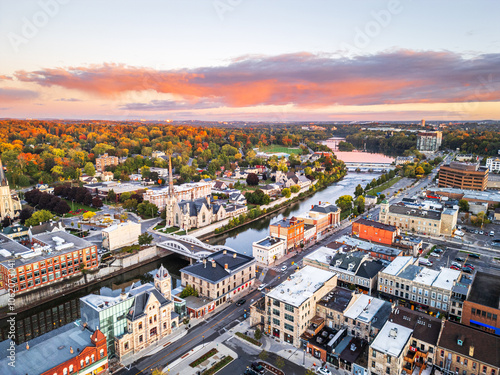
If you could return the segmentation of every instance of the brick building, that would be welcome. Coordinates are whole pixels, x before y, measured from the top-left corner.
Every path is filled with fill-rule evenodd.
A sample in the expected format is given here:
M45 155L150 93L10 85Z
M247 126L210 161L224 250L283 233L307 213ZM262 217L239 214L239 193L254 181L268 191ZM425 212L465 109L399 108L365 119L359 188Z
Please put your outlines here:
M21 292L36 288L80 274L82 269L94 269L98 267L97 250L96 245L83 239L63 231L51 233L44 233L32 236L31 248L27 247L0 234L0 289L7 289L9 280L9 270L14 269L16 274L10 273L10 282L16 291Z
M298 247L304 240L304 220L295 217L289 218L291 219L284 218L281 220L270 225L270 237L278 237L284 239L286 243L287 252Z
M395 237L399 234L399 230L394 226L377 222L375 221L360 218L352 224L352 234L362 239L379 243L390 245L395 241Z
M489 171L487 167L479 166L479 163L452 162L448 165L444 165L440 167L438 175L439 182L437 187L448 187L462 189L485 191L487 187Z
M500 277L495 275L478 272L474 278L468 298L463 302L462 323L500 336Z
M306 225L312 225L316 227L315 239L320 239L340 222L340 209L336 206L327 202L319 202L319 205L313 205L310 211L306 213L297 216L298 220L303 220Z
M96 171L104 172L107 165L108 166L118 165L119 161L119 158L115 156L110 156L106 153L101 156L97 158L96 159Z
M467 374L498 375L500 371L500 337L495 335L448 320L444 324L438 343L438 352L436 356L436 365L441 371L435 374Z

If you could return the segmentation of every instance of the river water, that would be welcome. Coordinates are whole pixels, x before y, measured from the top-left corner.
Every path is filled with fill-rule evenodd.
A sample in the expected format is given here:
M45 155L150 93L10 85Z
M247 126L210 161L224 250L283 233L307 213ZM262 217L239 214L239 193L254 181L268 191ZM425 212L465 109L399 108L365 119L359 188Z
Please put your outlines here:
M153 275L162 263L167 268L172 277L172 286L180 286L180 269L188 265L187 261L176 256L172 255L127 272L98 284L38 306L32 308L16 315L16 340L18 344L28 341L44 333L74 321L80 317L79 298L91 293L107 295L117 295L129 289L132 282L153 282ZM234 230L222 236L211 239L211 244L224 244L243 254L252 255L252 243L268 235L270 223L307 211L315 204L319 202L327 202L334 203L342 195L353 195L355 188L359 183L363 187L374 178L378 178L379 174L366 174L348 173L343 180L326 188L303 200L272 215ZM0 321L0 341L7 339L9 328L6 317ZM1 359L4 353L0 353Z
M269 224L280 220L284 217L288 218L301 213L308 212L311 206L320 202L329 202L333 204L341 195L353 195L356 187L359 183L363 187L374 178L378 178L381 174L369 173L348 173L341 181L328 187L301 201L283 210L274 216L271 215L240 228L235 229L222 236L212 238L209 242L213 245L226 245L241 253L252 256L252 243L266 237L269 233Z

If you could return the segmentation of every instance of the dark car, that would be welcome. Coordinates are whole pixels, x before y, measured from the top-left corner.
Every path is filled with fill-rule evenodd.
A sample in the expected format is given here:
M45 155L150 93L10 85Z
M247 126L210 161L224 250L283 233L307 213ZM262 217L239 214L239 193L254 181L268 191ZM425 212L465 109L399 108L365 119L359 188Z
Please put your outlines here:
M469 257L479 259L480 257L480 255L473 253L471 253L470 252Z
M247 299L241 299L235 303L239 306L240 306L244 304L245 304L246 300Z
M472 273L473 271L472 269L468 267L464 267L462 270L464 272L468 273Z
M258 373L253 370L249 368L247 368L244 373L244 375L258 375Z
M264 367L258 363L256 362L255 362L251 364L251 369L253 370L259 374L263 374L265 371Z
M467 267L473 269L475 268L472 264L468 263L464 263L464 267Z
M437 248L433 251L436 253L443 253L444 250L439 248Z
M461 262L465 261L465 259L461 257L456 257L455 260Z

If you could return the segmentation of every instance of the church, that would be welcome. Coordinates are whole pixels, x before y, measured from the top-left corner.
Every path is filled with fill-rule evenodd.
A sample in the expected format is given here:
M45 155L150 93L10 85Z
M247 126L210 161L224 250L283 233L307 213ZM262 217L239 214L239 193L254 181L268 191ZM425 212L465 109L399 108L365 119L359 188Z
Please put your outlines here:
M16 193L12 194L9 187L7 179L6 179L3 166L0 159L0 219L4 220L3 219L7 217L14 218L18 214L21 209L21 205Z
M225 209L222 205L211 203L209 196L196 199L192 196L191 200L183 200L178 202L175 196L174 192L171 161L169 157L169 195L166 200L166 226L175 226L184 230L188 230L203 227L212 223L226 218L227 214Z

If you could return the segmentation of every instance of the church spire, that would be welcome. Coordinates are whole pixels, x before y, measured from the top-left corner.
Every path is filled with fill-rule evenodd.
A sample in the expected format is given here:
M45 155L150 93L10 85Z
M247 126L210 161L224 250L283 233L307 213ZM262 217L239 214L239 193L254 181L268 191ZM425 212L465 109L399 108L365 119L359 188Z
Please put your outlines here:
M173 197L174 195L173 178L172 166L171 161L171 153L169 153L169 197Z

